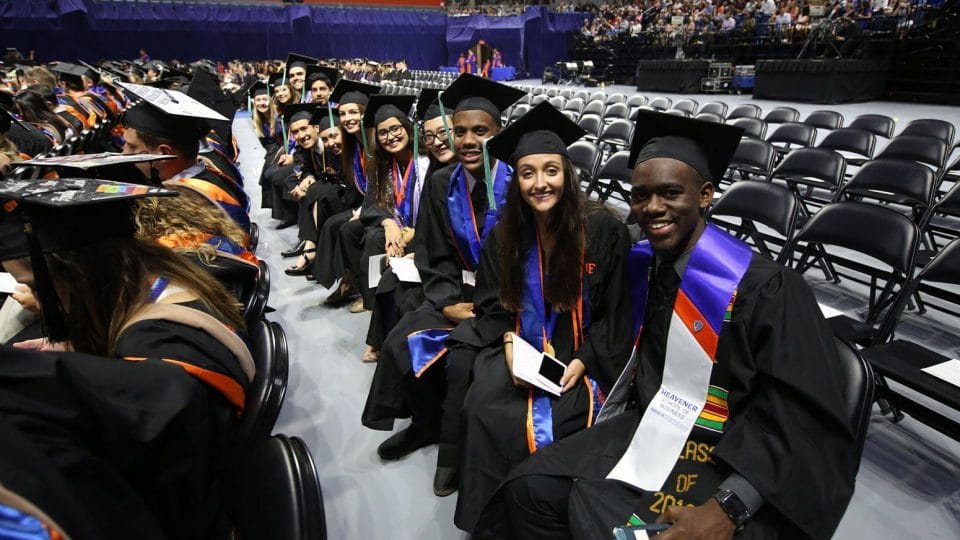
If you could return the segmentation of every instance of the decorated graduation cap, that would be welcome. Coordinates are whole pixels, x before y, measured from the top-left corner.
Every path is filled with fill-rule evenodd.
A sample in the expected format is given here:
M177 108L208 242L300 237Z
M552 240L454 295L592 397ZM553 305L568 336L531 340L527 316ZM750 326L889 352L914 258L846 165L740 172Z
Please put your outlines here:
M375 127L390 118L409 118L409 113L415 101L415 96L403 95L396 95L376 94L371 96L363 117L363 121L366 126Z
M289 105L285 108L283 116L287 126L289 126L296 122L303 120L308 120L310 124L314 124L313 119L316 113L322 110L324 110L317 105L312 103L299 103Z
M345 79L340 79L337 83L328 100L339 105L348 104L355 104L367 106L369 100L369 96L379 93L381 86Z
M120 83L121 87L142 100L125 111L122 121L123 125L154 136L182 143L196 142L218 122L230 122L227 118L214 110L183 93L175 90L167 90L129 83Z
M529 110L525 115L508 126L487 142L488 152L498 159L515 166L517 160L525 156L536 154L557 154L568 157L567 147L585 135L586 131L569 119L546 101Z
M292 68L297 67L303 68L306 70L307 66L319 64L319 59L296 53L289 53L286 60L285 67L285 71L289 78L289 72Z
M79 249L105 240L133 236L136 231L132 204L143 197L174 196L175 192L156 187L89 179L62 178L54 180L10 180L0 183L0 200L16 201L15 210L0 212L0 261L30 256L38 298L43 307L42 312L47 337L52 341L62 341L66 336L65 318L44 255L56 252Z
M629 166L633 168L638 164L654 158L671 158L682 162L693 168L707 181L713 181L722 178L739 144L744 130L739 127L661 113L641 110L638 114L630 152Z
M523 97L526 93L521 90L474 75L465 73L460 75L447 89L440 94L440 99L444 108L452 109L456 112L472 110L479 110L487 113L498 122L504 110Z
M439 104L437 100L440 90L434 89L422 89L417 102L416 111L416 115L420 120L425 122L441 116Z

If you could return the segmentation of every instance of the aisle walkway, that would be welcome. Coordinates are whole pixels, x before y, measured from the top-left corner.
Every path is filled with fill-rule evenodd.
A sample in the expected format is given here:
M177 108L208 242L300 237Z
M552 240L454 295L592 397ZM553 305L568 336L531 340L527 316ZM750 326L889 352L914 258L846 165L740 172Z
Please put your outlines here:
M295 243L295 228L276 231L268 210L260 210L258 180L263 152L251 131L247 114L239 114L235 126L247 188L256 206L250 216L261 225L261 241L258 255L270 263L273 283L270 305L278 310L269 317L284 324L290 343L290 380L286 399L275 432L301 436L310 447L318 467L323 488L329 538L339 540L367 539L424 540L469 538L452 524L456 496L440 499L432 494L431 485L436 456L436 447L419 451L397 463L381 463L374 449L388 434L362 428L359 418L375 366L359 362L370 314L352 315L344 309L330 310L319 305L329 291L303 279L287 277L282 270L294 261L281 259L279 253ZM951 540L960 538L960 445L909 419L896 426L875 412L858 480L857 491L836 536L840 540L921 538ZM842 111L848 121L858 114L876 112L898 116L898 129L911 119L924 117L945 118L960 126L960 109L925 105L876 103L830 107L791 104L805 114L817 108L833 108ZM748 100L748 96L695 96L702 103L718 98L732 104ZM763 101L764 110L779 104ZM607 88L633 94L629 88Z

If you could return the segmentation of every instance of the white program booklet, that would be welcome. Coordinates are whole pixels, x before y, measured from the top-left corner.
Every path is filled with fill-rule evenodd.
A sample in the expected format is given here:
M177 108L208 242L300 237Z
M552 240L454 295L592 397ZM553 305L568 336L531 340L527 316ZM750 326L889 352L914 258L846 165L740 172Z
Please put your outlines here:
M823 314L824 318L828 319L833 317L838 316L844 315L844 312L841 311L821 303L818 303L819 306Z
M400 282L417 283L421 283L421 278L419 272L413 259L402 257L389 257L389 265Z
M386 257L385 253L380 255L370 256L368 264L368 286L370 289L374 289L378 286L382 276L382 262Z
M960 359L951 359L951 360L925 368L921 370L928 374L936 377L955 386L960 387Z
M0 272L0 293L10 294L15 292L18 283L13 277L10 273Z
M562 387L558 384L566 368L565 364L550 355L541 352L517 335L513 336L513 376L556 396L560 396Z

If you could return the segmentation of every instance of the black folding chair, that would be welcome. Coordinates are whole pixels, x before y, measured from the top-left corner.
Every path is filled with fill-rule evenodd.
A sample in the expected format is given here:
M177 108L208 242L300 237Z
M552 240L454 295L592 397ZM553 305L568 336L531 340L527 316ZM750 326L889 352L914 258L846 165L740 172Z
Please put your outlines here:
M581 140L574 143L568 147L568 153L570 160L579 173L581 186L585 183L588 187L593 180L600 162L602 153L598 145L589 141Z
M700 113L705 113L714 114L724 119L726 118L728 107L726 103L715 101L704 104L699 110Z
M759 119L762 113L762 109L756 105L747 103L749 104L742 104L734 107L726 117L728 121L739 118L757 118Z
M696 114L698 109L698 101L691 99L680 99L673 104L671 108L675 110L679 110L687 112L690 117Z
M766 180L773 171L776 160L776 151L772 145L762 140L749 138L742 138L732 158L725 176L717 187L718 191L724 191L722 184L728 184L735 181L759 177Z
M874 403L877 398L877 377L871 364L864 356L857 347L837 337L838 363L844 374L844 407L854 433L858 461L862 455Z
M619 119L606 126L597 141L601 149L609 148L611 152L624 149L629 146L633 129L633 123L624 119Z
M728 117L726 123L740 127L744 130L744 137L748 137L763 140L765 137L767 129L767 123L759 118L749 117L740 117L732 119Z
M631 195L631 189L630 184L633 171L628 165L630 151L623 150L615 153L602 164L586 192L588 196L596 190L599 202L605 202L611 195L616 194L625 202L629 203Z
M823 261L850 269L867 277L863 279L846 276L869 287L866 314L862 322L844 315L829 318L828 322L838 337L860 344L871 343L878 334L877 325L884 311L891 307L899 294L903 293L913 273L920 235L916 224L904 215L886 207L859 202L844 201L826 205L799 231L785 249L799 254L793 265L801 275L814 266L820 266L826 272ZM826 252L826 245L838 247L872 258L887 266L889 270L872 263L866 263Z
M661 96L658 96L649 101L648 106L649 106L659 111L665 111L671 108L672 100L669 98Z
M895 128L895 121L890 116L875 114L865 114L857 117L850 123L848 127L867 131L884 138L888 139L892 138Z
M834 200L843 182L846 165L844 158L839 154L830 150L815 148L799 148L786 155L770 176L770 181L782 181L795 193L801 202L801 222L805 222L808 217L816 212L819 207ZM817 197L817 189L829 192L830 197Z
M645 96L637 94L639 95L634 95L629 98L626 103L632 109L642 106L646 105L648 100Z
M803 123L819 129L834 130L842 128L844 119L843 115L837 111L825 110L818 110L810 113L803 121Z
M596 140L600 133L603 126L603 122L600 116L591 114L586 115L582 115L577 122L578 125L588 133L583 137L587 140Z
M255 377L249 386L246 394L245 407L237 429L237 448L246 449L269 436L275 424L284 400L289 370L289 361L285 334L278 324L261 319L248 327L247 332L256 369Z
M953 124L947 121L938 119L917 119L908 123L900 134L900 136L907 135L913 135L937 138L944 141L948 147L954 145L955 129Z
M816 128L805 124L795 123L787 123L779 126L774 131L766 140L775 146L779 155L782 156L790 152L795 148L808 148L813 146L816 138Z
M584 116L594 115L601 118L605 110L605 105L603 101L597 100L592 100L587 103L581 112L581 118L586 117Z
M934 288L935 283L955 287L960 284L960 239L956 239L947 245L911 282L896 304L888 313L880 327L878 339L862 352L881 377L879 397L889 404L884 413L892 412L896 422L903 418L901 410L906 412L919 421L955 439L960 441L960 423L932 409L926 404L904 393L892 390L882 379L890 379L943 405L956 411L960 410L960 388L927 373L923 369L947 362L950 358L921 345L904 339L895 339L894 334L911 293L918 290L939 297L944 303L943 311L956 317L960 316L960 295L947 288Z
M782 106L771 109L763 116L763 120L769 124L777 124L794 123L799 121L800 115L799 111L791 107Z
M299 438L276 435L257 444L231 475L229 494L230 500L228 515L234 526L234 537L238 540L257 540L271 538L290 540L325 540L327 536L321 487L313 459L305 444Z
M784 186L762 181L742 181L734 184L726 190L721 198L714 202L709 211L708 217L711 222L726 229L740 239L749 241L760 254L770 259L779 260L776 253L770 248L770 244L779 244L778 250L781 255L788 255L781 249L793 235L799 210L799 204L794 193ZM777 232L781 236L775 239L769 235L761 232L756 226L757 222ZM739 223L721 219L721 217L739 218Z
M876 144L876 135L870 131L854 128L839 128L828 133L817 147L842 152L850 166L862 166L866 161L872 160Z
M627 120L630 112L629 107L624 103L617 102L609 105L603 115L603 119L606 124L609 124L617 120Z
M877 155L875 159L885 159L889 158L909 160L924 164L938 172L944 167L950 147L942 140L937 138L917 135L899 135L890 141L888 145Z

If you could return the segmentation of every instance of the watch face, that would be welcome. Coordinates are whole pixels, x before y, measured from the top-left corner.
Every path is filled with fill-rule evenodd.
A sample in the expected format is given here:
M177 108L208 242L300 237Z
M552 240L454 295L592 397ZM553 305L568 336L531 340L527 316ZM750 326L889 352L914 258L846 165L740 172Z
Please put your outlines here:
M721 507L731 520L739 527L750 517L749 511L739 498L733 491L727 490L723 490L715 496L716 499Z

